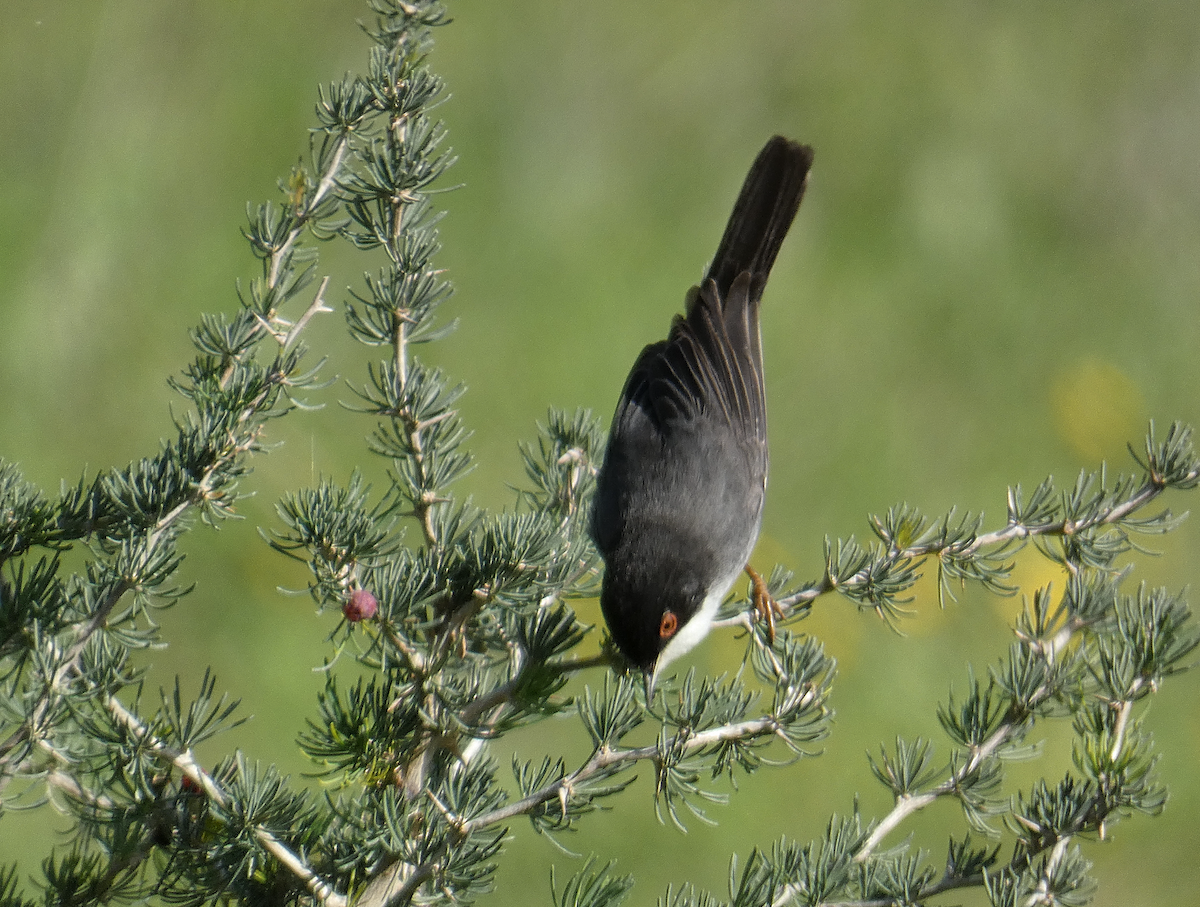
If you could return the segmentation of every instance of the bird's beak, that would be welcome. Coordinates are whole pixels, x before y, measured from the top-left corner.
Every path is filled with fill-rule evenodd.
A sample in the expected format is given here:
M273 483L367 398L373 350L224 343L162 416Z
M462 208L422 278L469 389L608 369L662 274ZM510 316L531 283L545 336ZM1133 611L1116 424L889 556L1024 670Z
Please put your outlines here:
M645 698L646 706L649 707L652 701L653 693L659 674L659 666L657 662L651 670L644 672L643 677L645 685Z

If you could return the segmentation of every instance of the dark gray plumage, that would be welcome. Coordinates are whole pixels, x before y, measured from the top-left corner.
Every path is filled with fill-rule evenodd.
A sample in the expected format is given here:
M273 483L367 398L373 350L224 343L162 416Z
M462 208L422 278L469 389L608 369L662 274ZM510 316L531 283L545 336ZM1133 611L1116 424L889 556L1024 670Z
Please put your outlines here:
M606 563L601 596L602 609L613 638L626 657L645 672L655 671L700 641L708 631L720 603L746 565L759 533L768 466L766 410L758 309L768 275L798 209L813 157L811 148L777 136L768 141L750 169L706 277L687 296L685 316L675 316L667 339L647 346L638 357L625 384L615 412L592 513L592 536Z

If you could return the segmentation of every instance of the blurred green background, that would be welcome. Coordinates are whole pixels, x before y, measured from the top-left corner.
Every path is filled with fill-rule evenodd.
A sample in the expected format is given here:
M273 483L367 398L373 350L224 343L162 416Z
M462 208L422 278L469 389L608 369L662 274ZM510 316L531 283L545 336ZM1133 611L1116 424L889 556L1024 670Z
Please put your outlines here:
M1193 4L913 2L552 2L452 3L455 24L438 32L432 63L454 95L440 110L457 154L440 259L457 287L458 334L424 353L471 388L461 406L480 465L459 490L488 506L507 506L522 475L517 449L549 405L591 407L606 420L635 352L660 335L711 254L747 165L775 131L812 143L818 152L809 194L774 272L764 311L773 468L758 565L783 562L807 578L819 574L822 536L866 535L866 515L905 500L935 515L955 505L1002 519L1005 487L1109 464L1123 470L1149 419L1200 423L1200 19ZM365 65L359 3L306 0L56 4L7 0L0 44L0 453L45 487L152 453L181 403L164 383L192 355L186 332L201 312L235 307L234 280L256 272L239 230L246 202L264 201L304 151L318 84ZM839 660L838 721L821 757L740 780L732 802L684 836L654 820L648 776L563 843L639 877L631 903L652 903L670 882L724 889L729 857L785 834L804 840L820 834L831 811L849 812L857 790L867 817L889 806L862 754L897 735L931 735L947 755L934 715L949 686L1001 656L1019 599L997 601L970 591L943 613L924 585L903 639L840 600L822 600L807 625ZM296 775L310 769L293 742L312 710L334 617L275 587L303 588L305 575L260 542L279 494L327 474L344 480L355 466L383 475L362 444L371 426L335 404L351 396L343 384L324 393L327 408L271 426L282 448L257 463L242 521L190 537L185 572L198 591L162 618L170 647L154 654L149 691L178 673L193 692L207 663L254 717L206 755L237 746ZM1148 712L1172 796L1165 815L1118 823L1107 843L1087 847L1101 884L1097 905L1198 903L1200 672L1169 681ZM581 865L517 822L492 903L548 903L548 865L563 879ZM1163 558L1140 560L1131 580L1180 587L1199 579L1200 532L1194 522L1159 543ZM32 873L54 833L48 811L0 820L0 855ZM332 315L307 332L331 373L361 383L366 360ZM507 752L582 751L573 726L568 722L504 741ZM1014 779L1056 776L1070 765L1067 729L1047 726L1045 759L1014 769ZM958 811L944 805L912 825L918 843L940 854ZM336 289L352 284L371 263L330 244L321 264ZM714 673L737 668L740 643L717 637L695 660ZM1019 571L1027 591L1055 577L1030 558Z

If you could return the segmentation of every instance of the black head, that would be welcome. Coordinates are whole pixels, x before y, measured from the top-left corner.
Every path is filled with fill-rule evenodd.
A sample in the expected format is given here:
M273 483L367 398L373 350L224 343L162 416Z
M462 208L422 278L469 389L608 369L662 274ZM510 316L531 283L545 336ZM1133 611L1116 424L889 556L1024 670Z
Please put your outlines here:
M601 594L601 607L613 639L624 656L636 667L648 673L654 670L661 654L668 644L677 639L700 613L707 593L693 571L674 571L653 575L636 564L630 569L621 569L626 566L610 559L604 575Z

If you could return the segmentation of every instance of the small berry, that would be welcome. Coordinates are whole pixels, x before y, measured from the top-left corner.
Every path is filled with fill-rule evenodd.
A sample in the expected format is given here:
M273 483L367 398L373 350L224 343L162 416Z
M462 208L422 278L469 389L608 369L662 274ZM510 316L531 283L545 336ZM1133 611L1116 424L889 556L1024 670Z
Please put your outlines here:
M375 596L369 591L365 589L354 589L342 606L342 613L349 622L354 623L375 617L378 611L378 602Z

